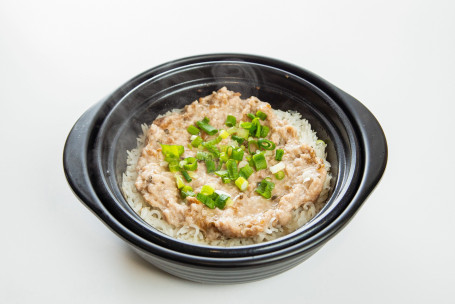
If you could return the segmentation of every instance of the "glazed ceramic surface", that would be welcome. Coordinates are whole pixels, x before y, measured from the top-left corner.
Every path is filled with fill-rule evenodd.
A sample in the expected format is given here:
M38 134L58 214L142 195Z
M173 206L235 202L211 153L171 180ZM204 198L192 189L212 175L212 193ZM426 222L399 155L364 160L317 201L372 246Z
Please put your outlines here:
M238 54L213 54L190 57L170 62L151 69L135 77L83 114L69 134L64 150L64 166L67 179L76 196L119 236L132 246L138 254L157 267L177 276L194 281L212 283L232 283L258 280L280 273L304 261L346 225L378 183L385 169L387 158L387 145L383 131L374 116L357 100L311 72L287 63L269 58ZM253 96L270 103L275 109L299 111L308 120L320 138L327 143L328 160L332 165L333 180L331 193L326 205L311 221L293 233L273 241L255 245L229 248L195 245L174 239L160 232L147 224L129 207L120 190L122 174L126 167L126 151L136 147L136 136L141 132L141 123L150 124L156 116L176 108L180 108L224 86L231 90L240 92L244 98Z

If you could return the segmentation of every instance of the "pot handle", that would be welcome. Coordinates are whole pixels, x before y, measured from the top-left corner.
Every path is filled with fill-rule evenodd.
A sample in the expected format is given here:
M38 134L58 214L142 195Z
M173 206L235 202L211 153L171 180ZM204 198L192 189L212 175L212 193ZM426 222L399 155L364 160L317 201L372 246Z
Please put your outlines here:
M363 149L363 153L365 157L365 168L363 181L361 187L366 187L366 193L370 193L376 187L383 175L387 164L388 150L386 138L383 130L377 119L375 117L364 105L353 97L338 88L337 92L345 102L344 105L349 108L350 112L353 113L351 119L353 119L359 127L358 131L364 143Z
M64 147L63 158L63 165L66 178L73 192L79 199L83 203L94 213L101 217L105 213L103 205L97 196L95 191L92 186L87 168L88 168L87 152L92 140L89 134L93 134L92 130L98 127L99 124L96 118L103 102L99 102L86 111L77 121L71 130L68 136Z

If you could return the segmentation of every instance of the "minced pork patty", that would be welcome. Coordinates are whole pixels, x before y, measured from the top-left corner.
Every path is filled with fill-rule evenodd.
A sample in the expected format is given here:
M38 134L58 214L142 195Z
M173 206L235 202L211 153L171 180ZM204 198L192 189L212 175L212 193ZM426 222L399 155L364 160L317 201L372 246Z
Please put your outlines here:
M279 225L285 227L292 217L292 211L305 204L316 201L323 188L326 172L322 159L317 157L313 148L300 142L297 130L292 126L277 118L269 104L254 97L242 100L239 94L221 87L221 89L188 105L180 112L175 112L155 120L147 132L146 145L142 151L137 166L138 176L135 185L147 203L161 210L166 221L176 227L187 225L198 225L208 240L226 237L250 237L258 234L268 227ZM238 121L249 121L247 114L259 111L266 113L268 118L260 123L271 128L267 138L276 144L276 149L284 149L284 155L282 161L285 165L285 178L278 181L268 169L279 162L275 160L275 152L266 154L268 168L256 171L248 178L249 186L245 191L240 191L233 182L227 184L223 183L220 177L212 173L207 173L204 162L199 162L195 177L188 183L197 194L203 186L208 184L219 190L229 193L234 203L222 210L217 208L211 209L200 202L194 197L188 197L183 201L177 188L174 173L170 172L164 158L160 144L185 146L183 158L196 156L198 148L189 148L191 135L187 131L187 127L206 117L210 118L210 125L218 129L226 129L225 123L227 115L234 115ZM270 176L275 185L271 199L265 199L255 191L257 183ZM205 141L216 137L201 132L201 136ZM219 144L228 144L232 140L228 137Z

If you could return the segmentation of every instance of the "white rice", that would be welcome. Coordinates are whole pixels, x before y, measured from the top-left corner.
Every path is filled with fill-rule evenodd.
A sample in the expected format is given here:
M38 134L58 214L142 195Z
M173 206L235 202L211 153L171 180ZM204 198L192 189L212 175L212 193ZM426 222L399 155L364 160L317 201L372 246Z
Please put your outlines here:
M206 240L201 230L196 226L185 226L180 228L172 226L164 220L160 210L152 208L145 201L140 193L136 189L135 184L137 177L136 167L138 159L145 144L146 134L149 128L147 124L142 125L142 132L137 139L137 148L127 151L127 168L123 175L122 184L123 193L127 201L133 210L140 215L143 220L158 230L172 237L192 243L206 245L227 247L254 244L272 240L287 234L297 229L305 224L315 216L321 209L324 205L327 199L330 188L331 175L329 171L330 167L330 163L326 161L325 143L318 140L316 134L312 129L308 121L302 118L300 113L293 111L286 112L279 110L273 110L278 118L286 121L297 129L301 142L314 148L317 156L324 160L325 167L328 172L323 189L316 203L307 204L293 211L293 220L284 228L279 225L275 227L271 225L273 218L268 228L256 236L248 238L229 238L210 241ZM167 115L181 110L174 110L164 114Z

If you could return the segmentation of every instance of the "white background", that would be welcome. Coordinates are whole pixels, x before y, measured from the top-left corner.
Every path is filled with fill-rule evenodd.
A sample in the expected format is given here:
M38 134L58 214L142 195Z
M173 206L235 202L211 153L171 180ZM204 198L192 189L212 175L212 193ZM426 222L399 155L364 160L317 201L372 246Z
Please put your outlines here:
M180 1L141 2L131 1L2 1L0 5L0 177L1 181L0 238L0 303L263 303L455 303L455 195L455 126L455 1L269 1ZM178 279L149 266L75 198L65 180L62 165L62 153L65 139L73 124L85 110L129 79L145 70L167 61L187 56L213 52L239 52L268 56L287 61L311 70L359 99L373 112L383 126L389 145L389 160L387 170L380 184L349 225L310 259L289 271L272 278L252 283L223 286L208 286Z

